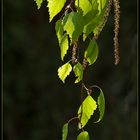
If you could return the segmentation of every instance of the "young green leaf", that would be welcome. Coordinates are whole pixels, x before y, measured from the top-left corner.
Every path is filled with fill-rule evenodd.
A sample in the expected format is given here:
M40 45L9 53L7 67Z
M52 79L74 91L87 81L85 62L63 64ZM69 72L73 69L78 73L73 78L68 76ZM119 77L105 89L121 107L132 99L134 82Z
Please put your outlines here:
M101 13L105 6L108 1L109 0L97 0L98 5L99 4L98 8L99 12L99 15Z
M97 33L99 29L98 29L101 25L104 19L104 17L106 13L108 6L108 0L97 0L99 1L95 1L99 3L98 10L99 8L99 10L98 14L97 14L91 18L89 18L89 22L87 22L87 23L84 27L83 33L84 33L85 38L92 32L94 32L94 34L98 34ZM103 2L98 2L101 1Z
M62 19L61 19L57 20L57 21L55 25L56 34L58 39L60 45L63 35L63 31L64 33L63 28Z
M82 132L78 135L77 140L90 140L89 135L87 131L84 131Z
M63 60L65 55L66 55L67 51L69 47L68 37L67 34L64 34L60 44L61 56L62 61Z
M85 15L90 11L94 9L98 9L98 5L96 5L96 1L94 0L76 0L75 3L75 4L78 8L78 5L81 10L82 8L83 13L83 17ZM78 2L79 2L79 3L78 4Z
M80 63L76 63L78 64L74 65L73 70L75 74L76 77L79 77L75 80L75 84L76 83L80 82L83 78L83 67Z
M97 101L100 114L100 116L98 120L97 122L96 120L96 123L100 121L101 121L102 117L103 118L105 110L105 100L104 95L101 89L100 88L100 93L98 97L98 101Z
M79 36L81 35L83 30L84 24L84 20L82 15L78 13L74 12L69 13L71 14L67 14L64 18L64 29L72 40L72 42L77 41Z
M94 111L94 109L95 111L97 107L96 102L92 97L88 95L84 101L83 102L78 111L78 117L81 121L82 127L84 127L90 118L92 114L93 116Z
M95 18L98 12L99 11L94 9L90 11L84 16L85 24L85 25L89 24L91 21L91 19L92 21L94 17Z
M68 75L69 75L72 70L72 67L69 63L68 61L67 63L63 65L61 67L60 66L58 70L58 74L59 78L63 81L64 84L65 82L65 80Z
M61 58L63 61L65 54L66 56L67 51L69 47L68 37L67 34L65 34L63 35L64 30L63 29L62 19L59 19L56 23L55 27L56 33L58 39L61 52Z
M49 8L50 22L52 21L52 20L62 9L63 8L66 1L67 0L47 0L48 2L47 8L48 7Z
M93 31L94 35L94 36L98 36L103 29L103 28L105 25L107 21L109 14L111 5L109 1L108 0L104 0L105 3L103 3L104 5L102 6L104 6L102 10L100 11L98 16L96 18L96 24L94 25L96 25Z
M98 56L98 47L97 43L93 40L91 40L87 49L84 54L85 59L86 58L90 65L94 63L96 60Z
M36 1L37 7L39 10L41 6L41 5L43 1L44 0L33 0Z
M93 10L90 11L84 16L85 24L83 31L84 35L83 33L83 41L85 41L86 37L94 30L95 26L95 22L97 21L92 19L96 19L95 18L98 13L98 11L93 9Z
M62 134L62 140L66 140L67 139L68 131L68 123L67 123L63 125Z

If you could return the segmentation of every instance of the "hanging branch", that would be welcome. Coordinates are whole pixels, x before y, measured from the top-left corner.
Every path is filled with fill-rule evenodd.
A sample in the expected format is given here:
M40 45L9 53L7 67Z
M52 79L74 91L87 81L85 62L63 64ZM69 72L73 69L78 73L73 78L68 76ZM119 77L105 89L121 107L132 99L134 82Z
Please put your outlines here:
M67 123L63 125L62 134L62 140L66 140L68 133L68 126L71 121L78 120L78 129L82 131L77 137L78 140L85 138L89 140L89 136L88 132L84 130L85 125L86 125L96 109L98 108L99 112L99 119L95 123L101 121L104 115L105 107L105 100L104 95L102 90L99 86L95 85L91 86L88 89L85 85L85 72L88 67L94 64L98 57L99 52L99 48L97 40L106 23L108 19L109 14L111 10L111 5L115 6L114 7L114 39L113 37L114 42L114 46L115 66L119 63L120 58L119 53L119 45L118 41L119 27L120 11L119 0L74 0L67 1L67 0L47 0L48 4L47 5L49 12L49 21L51 22L58 13L64 8L65 10L61 16L59 20L58 19L55 26L56 34L58 39L60 50L61 56L61 60L64 61L66 55L69 48L72 47L72 55L70 59L64 64L58 68L58 75L61 81L65 84L65 79L70 75L73 70L76 78L74 84L81 83L81 89L80 93L81 103L77 113L77 116L70 119ZM88 45L84 51L84 55L79 53L81 48L79 41L79 37L83 37L83 43L87 38ZM92 88L96 88L100 89L97 101L91 96L95 93ZM37 4L38 10L41 6L43 0L35 0ZM87 94L84 99L84 88ZM94 35L91 40L90 35ZM81 57L84 59L80 62ZM69 3L66 5L66 1Z

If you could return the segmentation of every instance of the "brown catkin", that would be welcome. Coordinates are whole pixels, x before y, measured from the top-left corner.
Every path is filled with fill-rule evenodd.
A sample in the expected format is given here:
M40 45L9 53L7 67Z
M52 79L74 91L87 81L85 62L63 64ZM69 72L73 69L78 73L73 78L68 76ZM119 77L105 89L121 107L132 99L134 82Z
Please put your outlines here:
M77 43L75 43L73 44L72 53L72 63L75 64L77 59L77 55L76 57L77 53Z
M118 64L120 60L119 47L118 37L119 31L119 26L120 12L119 0L113 0L114 12L114 39L113 37L114 43L114 53L115 63L113 64L117 65Z

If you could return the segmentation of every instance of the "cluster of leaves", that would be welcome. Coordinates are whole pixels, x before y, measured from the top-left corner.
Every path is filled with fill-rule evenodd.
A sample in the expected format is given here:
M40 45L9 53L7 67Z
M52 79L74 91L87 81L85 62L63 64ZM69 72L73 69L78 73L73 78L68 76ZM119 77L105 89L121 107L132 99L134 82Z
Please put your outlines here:
M100 93L98 97L97 104L96 102L88 92L88 95L84 100L80 107L79 108L78 112L77 113L77 117L75 117L68 121L68 123L64 124L62 132L62 140L66 140L67 139L68 131L68 124L74 119L78 119L79 123L78 124L78 129L80 129L83 131L78 135L77 140L89 140L89 136L88 132L83 129L87 123L89 119L90 119L94 112L97 108L97 105L100 113L99 119L95 122L95 123L99 122L103 117L105 109L105 101L103 93L101 89L100 88Z
M49 12L50 19L50 23L56 15L61 12L64 7L65 7L63 14L59 20L57 20L55 27L56 33L58 40L60 48L61 56L61 60L64 61L65 56L70 46L73 46L80 47L76 45L80 37L82 37L84 43L87 39L89 43L89 44L85 50L83 57L83 60L87 60L85 61L90 65L92 65L96 60L98 56L99 50L96 40L102 29L106 21L106 18L108 14L109 10L109 0L69 0L71 1L63 0L47 0L48 5L47 5ZM96 121L96 123L100 121L103 117L105 108L105 101L104 96L102 90L98 87L100 89L100 93L96 102L91 95L88 88L84 87L87 91L87 96L81 104L77 113L78 127L78 128L83 131L78 135L77 140L90 140L88 132L83 129L93 114L96 109L98 108L100 115L98 121ZM80 61L77 56L76 56L73 61L73 58L69 60L58 69L58 75L61 80L62 80L64 84L67 77L71 72L73 70L74 73L76 78L75 83L79 83L81 81L83 82L84 67L82 63ZM67 122L69 123L64 124L62 134L62 140L66 140L67 139L68 131L68 125L71 121L71 120ZM38 9L39 9L43 1L44 0L36 0L37 5ZM93 38L90 38L91 35L93 35ZM66 2L69 2L67 6Z

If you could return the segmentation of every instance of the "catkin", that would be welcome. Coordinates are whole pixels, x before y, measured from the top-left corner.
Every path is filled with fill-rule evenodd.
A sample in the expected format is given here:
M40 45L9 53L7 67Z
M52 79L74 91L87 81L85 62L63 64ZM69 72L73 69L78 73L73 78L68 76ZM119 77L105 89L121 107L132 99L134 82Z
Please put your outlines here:
M119 31L119 26L120 12L119 0L113 0L114 12L114 39L113 37L114 43L114 53L115 63L113 64L117 65L118 64L120 60L119 47L118 37Z
M72 62L74 65L77 59L77 55L76 57L77 53L77 43L75 43L73 44L72 53Z

